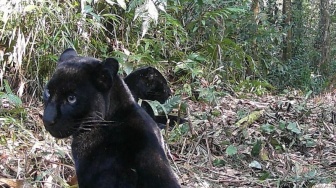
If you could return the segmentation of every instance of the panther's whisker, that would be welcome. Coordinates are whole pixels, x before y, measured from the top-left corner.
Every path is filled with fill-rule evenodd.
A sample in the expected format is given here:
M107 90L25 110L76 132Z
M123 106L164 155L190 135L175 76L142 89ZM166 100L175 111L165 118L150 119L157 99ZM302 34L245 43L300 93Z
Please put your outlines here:
M84 122L80 122L80 124L93 124L93 126L100 124L113 124L117 122L111 121L82 121Z
M111 125L106 125L108 124L103 125L105 124L102 124L98 125L94 125L96 126L88 125L82 125L81 128L83 127L86 128L98 128L107 127L111 127Z
M94 124L90 123L86 123L84 122L79 124L82 126L89 126L93 127L103 125L109 125L110 126L114 124L109 123L105 123L103 122Z
M81 118L78 120L82 120L85 119L83 120L89 119L87 120L92 119L98 119L96 117L90 116L91 117Z
M92 122L97 121L107 121L107 120L102 119L99 117L89 117L85 118L77 119L77 121L94 121ZM112 122L110 121L108 121L108 122Z
M90 131L93 129L90 128L82 127L78 130Z
M93 112L96 113L98 118L102 119L103 121L103 116L102 112L97 111Z

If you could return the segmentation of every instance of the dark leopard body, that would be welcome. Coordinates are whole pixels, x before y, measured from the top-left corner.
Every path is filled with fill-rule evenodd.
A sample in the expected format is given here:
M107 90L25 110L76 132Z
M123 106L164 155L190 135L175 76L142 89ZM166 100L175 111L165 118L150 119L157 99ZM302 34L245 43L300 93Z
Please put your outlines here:
M46 87L44 95L45 107L43 119L46 128L53 136L58 138L73 137L72 147L79 187L139 187L180 187L163 150L160 132L155 122L134 100L128 88L123 81L117 74L119 66L115 59L109 58L101 62L97 59L89 57L79 57L73 49L67 49L61 56L55 72Z

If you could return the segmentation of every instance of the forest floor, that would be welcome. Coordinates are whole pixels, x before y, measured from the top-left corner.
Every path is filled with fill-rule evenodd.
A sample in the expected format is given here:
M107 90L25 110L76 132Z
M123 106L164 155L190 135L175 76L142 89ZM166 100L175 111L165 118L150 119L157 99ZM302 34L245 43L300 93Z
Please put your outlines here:
M227 95L218 99L213 105L184 99L189 109L185 116L189 121L166 131L162 132L166 141L168 158L181 183L185 187L297 187L336 187L336 116L334 112L335 97L333 93L326 94L314 97L304 96L300 92L292 91L286 94L274 96L270 95L258 96L252 94L238 93L233 96ZM23 110L11 111L11 116L0 115L0 186L5 183L14 187L76 187L74 181L74 169L70 149L70 139L55 139L46 132L40 117L43 112L41 103L26 104ZM1 109L10 108L10 105L3 101Z

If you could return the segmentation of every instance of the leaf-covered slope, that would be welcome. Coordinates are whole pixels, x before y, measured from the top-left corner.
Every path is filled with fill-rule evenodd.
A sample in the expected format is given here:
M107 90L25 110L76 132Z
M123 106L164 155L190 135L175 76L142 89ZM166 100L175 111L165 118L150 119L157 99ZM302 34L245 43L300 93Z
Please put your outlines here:
M283 96L267 96L259 97L248 94L242 94L238 97L226 96L220 99L218 103L211 106L205 103L186 100L188 107L187 114L188 122L163 133L169 149L167 153L173 168L180 179L181 184L187 187L292 187L309 187L317 185L333 186L336 181L336 134L335 125L331 122L334 109L334 98L332 93L308 99L293 92ZM71 157L69 140L55 140L44 130L40 117L42 106L33 107L26 104L26 114L17 118L13 118L8 114L1 118L0 135L0 180L13 180L28 186L43 187L65 187L72 184L74 173L73 163Z

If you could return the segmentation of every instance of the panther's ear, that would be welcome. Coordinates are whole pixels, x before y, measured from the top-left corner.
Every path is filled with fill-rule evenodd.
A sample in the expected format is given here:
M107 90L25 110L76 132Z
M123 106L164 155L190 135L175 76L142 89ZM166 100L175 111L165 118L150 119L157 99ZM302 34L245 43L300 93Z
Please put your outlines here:
M72 48L69 48L65 50L61 55L58 61L59 62L61 62L67 60L71 58L76 57L78 56L77 52Z
M117 60L113 58L107 58L104 62L103 60L104 69L108 70L112 77L114 77L118 72L119 68L119 64Z
M97 74L98 74L96 78L95 76L96 82L96 84L100 90L106 91L109 90L112 85L112 82L114 78L117 74L119 68L119 64L117 60L113 58L107 58L106 60L102 62L102 66L100 70Z

